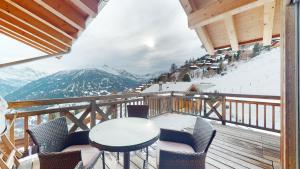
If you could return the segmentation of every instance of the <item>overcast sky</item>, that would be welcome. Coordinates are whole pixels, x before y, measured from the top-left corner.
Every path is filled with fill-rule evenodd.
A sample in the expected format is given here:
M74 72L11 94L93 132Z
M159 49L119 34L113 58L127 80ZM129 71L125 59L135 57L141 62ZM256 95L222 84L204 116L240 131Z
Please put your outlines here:
M134 73L148 73L168 70L172 63L181 64L186 60L192 57L198 57L205 54L205 50L201 48L201 43L195 32L189 29L187 25L187 17L178 0L155 0L151 1L147 0L110 0L109 2L95 19L89 25L72 47L72 52L59 60L53 58L24 65L22 66L29 66L34 69L47 72L54 72L65 69L94 68L100 67L105 64L114 67L127 70ZM42 53L30 47L2 35L0 35L0 59L1 63L17 59L41 55Z

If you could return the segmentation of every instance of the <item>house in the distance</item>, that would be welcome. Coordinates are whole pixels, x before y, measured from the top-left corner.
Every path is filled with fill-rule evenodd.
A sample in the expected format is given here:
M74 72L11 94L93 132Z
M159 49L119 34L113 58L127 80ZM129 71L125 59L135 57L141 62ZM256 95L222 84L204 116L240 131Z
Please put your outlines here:
M148 93L163 92L162 95L165 95L165 93L175 91L180 95L179 92L185 92L183 93L194 92L199 92L199 85L197 85L191 82L166 82L168 83L164 83L154 84L150 86L151 87L145 89L142 93ZM188 97L184 97L183 95L179 97L178 96L173 98L173 108L178 110L182 111L182 110L190 112L192 111L192 105L200 105L197 107L201 107L202 102L199 100L194 100ZM151 98L148 98L148 100L151 100Z

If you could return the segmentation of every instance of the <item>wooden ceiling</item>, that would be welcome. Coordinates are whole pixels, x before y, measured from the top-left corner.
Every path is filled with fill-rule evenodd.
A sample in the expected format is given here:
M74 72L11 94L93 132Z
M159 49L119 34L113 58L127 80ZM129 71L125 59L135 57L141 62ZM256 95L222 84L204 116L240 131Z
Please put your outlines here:
M234 50L238 50L240 45L260 41L266 46L271 44L272 38L280 36L280 5L282 0L180 0L181 4L185 11L188 17L188 24L189 28L194 29L198 35L204 46L209 54L213 55L216 49L230 47Z
M17 40L48 54L60 53L69 51L74 41L78 38L80 34L85 28L90 18L94 18L98 13L102 5L107 1L101 0L0 0L0 33L1 33Z

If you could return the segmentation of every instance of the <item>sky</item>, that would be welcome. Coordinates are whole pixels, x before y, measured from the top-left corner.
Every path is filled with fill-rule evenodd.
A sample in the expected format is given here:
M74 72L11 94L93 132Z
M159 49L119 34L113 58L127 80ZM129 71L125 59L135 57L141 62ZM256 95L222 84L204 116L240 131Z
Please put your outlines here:
M93 68L97 68L101 67L105 64L119 69L124 69L130 72L139 74L152 73L159 71L167 71L172 63L179 65L183 64L185 60L195 57L199 57L205 54L205 50L201 46L201 42L194 31L188 28L187 17L178 0L157 0L153 1L145 0L110 0L94 20L90 22L86 29L74 43L70 54L66 55L61 59L52 58L22 65L21 67L30 67L35 70L52 73L62 70L70 69ZM0 35L0 46L1 50L0 57L0 62L3 63L14 60L36 56L43 55L43 53L3 35Z

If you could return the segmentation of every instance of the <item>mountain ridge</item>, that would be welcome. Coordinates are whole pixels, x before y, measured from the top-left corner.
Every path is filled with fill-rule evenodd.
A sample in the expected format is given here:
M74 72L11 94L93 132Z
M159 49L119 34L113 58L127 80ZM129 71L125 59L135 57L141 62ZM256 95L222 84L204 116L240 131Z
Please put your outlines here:
M9 101L24 100L44 99L55 98L77 97L84 96L106 95L112 92L118 92L122 91L138 86L139 82L125 77L119 76L94 68L89 68L87 69L81 69L60 71L58 72L31 82L15 91L5 96L5 99Z

